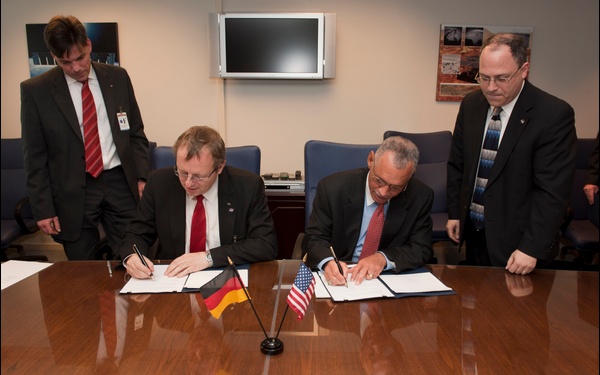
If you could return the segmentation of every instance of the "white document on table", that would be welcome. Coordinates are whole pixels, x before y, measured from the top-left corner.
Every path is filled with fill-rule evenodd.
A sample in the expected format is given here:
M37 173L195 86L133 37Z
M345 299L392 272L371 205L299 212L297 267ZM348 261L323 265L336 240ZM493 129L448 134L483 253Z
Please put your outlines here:
M131 293L159 293L182 292L184 288L198 289L210 281L224 271L211 269L195 272L180 278L163 276L168 266L169 265L154 265L153 279L141 279L131 278L121 290L120 294ZM248 282L248 269L239 269L238 271L245 286Z
M416 272L418 273L398 274L388 274L380 275L379 277L394 293L415 293L432 292L451 291L452 289L443 284L439 279L429 272Z
M397 274L381 274L378 278L371 280L364 279L362 283L358 285L348 279L348 287L344 286L329 286L326 282L323 272L312 272L317 280L316 284L315 293L315 298L330 298L334 301L349 301L373 298L400 297L404 297L412 295L445 294L453 294L452 289L448 287L430 272L423 267L421 269L413 270Z
M10 260L1 264L1 288L2 290L52 265L52 263L48 263L29 261Z
M327 289L325 286L323 281L319 275L317 271L313 271L313 276L316 280L315 285L315 298L331 298Z
M130 278L120 292L121 294L130 293L158 293L181 292L188 277L168 277L164 275L164 273L169 265L154 265L153 278L145 279Z
M317 272L322 286L326 289L327 297L331 297L332 301L346 301L361 300L375 298L394 297L394 294L378 279L367 280L365 279L358 285L353 281L348 280L347 288L345 285L337 286L330 286L324 282L324 274L321 272ZM316 298L322 298L317 295Z

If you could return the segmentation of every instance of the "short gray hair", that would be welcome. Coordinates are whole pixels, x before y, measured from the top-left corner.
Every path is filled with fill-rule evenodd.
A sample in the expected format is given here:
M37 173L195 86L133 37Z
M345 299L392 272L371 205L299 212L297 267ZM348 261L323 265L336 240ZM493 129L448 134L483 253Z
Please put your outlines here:
M393 136L385 139L381 145L380 145L375 154L375 160L378 160L385 152L389 151L393 152L394 156L393 162L395 167L399 169L405 168L411 161L413 164L413 173L415 172L419 159L419 151L416 145L411 141L400 136Z

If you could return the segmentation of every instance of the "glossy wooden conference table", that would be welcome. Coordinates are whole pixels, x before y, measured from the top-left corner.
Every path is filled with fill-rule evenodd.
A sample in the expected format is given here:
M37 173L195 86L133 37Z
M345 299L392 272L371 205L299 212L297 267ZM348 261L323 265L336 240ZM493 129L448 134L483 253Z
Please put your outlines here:
M138 295L119 295L118 291L125 283L124 272L116 272L110 278L105 262L60 262L2 291L2 374L80 374L97 373L116 374L398 374L598 374L598 272L540 270L528 276L514 276L501 269L434 265L430 267L434 275L456 291L456 295L333 303L329 300L313 300L303 320L297 320L292 310L288 311L279 336L284 344L284 352L274 356L262 354L259 345L265 337L248 302L231 305L217 321L206 312L197 293ZM282 260L250 266L249 289L254 305L267 333L276 332L286 305L286 298L299 266L297 260ZM112 312L118 328L114 360L107 358L106 349L116 334L104 333L103 321L112 314L102 312L110 299L116 302Z

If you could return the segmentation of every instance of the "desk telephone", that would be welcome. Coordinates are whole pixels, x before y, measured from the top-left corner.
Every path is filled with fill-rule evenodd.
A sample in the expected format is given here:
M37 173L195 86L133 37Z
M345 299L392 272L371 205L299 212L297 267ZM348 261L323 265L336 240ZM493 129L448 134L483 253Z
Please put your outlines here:
M262 175L265 181L266 180L279 180L283 181L288 180L300 180L302 179L302 175L300 170L296 170L294 174L290 176L290 174L286 172L274 173L267 173Z

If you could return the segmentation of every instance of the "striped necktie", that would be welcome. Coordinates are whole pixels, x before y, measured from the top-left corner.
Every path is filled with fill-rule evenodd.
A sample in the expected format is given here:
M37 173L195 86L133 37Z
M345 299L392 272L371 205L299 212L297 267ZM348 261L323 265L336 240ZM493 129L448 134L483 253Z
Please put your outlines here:
M83 128L85 151L86 171L96 179L103 170L102 152L99 137L97 115L94 99L89 87L88 80L83 82L82 93Z
M502 111L501 107L494 108L492 116L490 120L481 152L479 165L472 202L470 208L470 216L474 226L477 230L481 230L484 226L484 193L487 183L496 155L498 149L501 130L502 125L500 115Z

